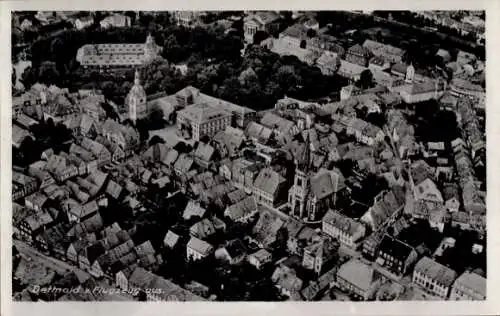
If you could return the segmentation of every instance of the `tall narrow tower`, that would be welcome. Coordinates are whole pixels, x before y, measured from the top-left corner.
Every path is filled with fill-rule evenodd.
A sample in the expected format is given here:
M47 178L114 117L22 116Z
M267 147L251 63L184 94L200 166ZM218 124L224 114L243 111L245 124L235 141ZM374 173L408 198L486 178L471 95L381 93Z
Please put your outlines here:
M157 46L153 37L151 34L148 34L144 47L144 53L145 59L146 61L150 61L156 58L158 54L158 46Z
M290 195L290 200L292 212L293 215L300 218L303 218L306 208L307 198L309 193L310 183L310 178L311 148L310 141L308 133L305 140L305 147L300 157L297 157L296 162L296 169L295 173L294 184L291 190Z
M126 104L128 105L129 113L129 117L131 121L135 124L138 118L144 118L147 114L146 95L145 91L140 82L140 75L138 70L136 69L135 73L134 84L131 89L126 99Z
M405 79L405 82L411 84L413 83L415 74L415 69L411 62L410 64L407 68Z

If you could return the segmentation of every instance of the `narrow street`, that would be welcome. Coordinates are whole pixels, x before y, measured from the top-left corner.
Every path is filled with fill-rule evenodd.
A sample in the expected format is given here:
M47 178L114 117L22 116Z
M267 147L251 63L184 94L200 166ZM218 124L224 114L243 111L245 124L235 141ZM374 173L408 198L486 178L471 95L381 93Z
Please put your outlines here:
M74 266L68 263L45 255L24 242L19 240L13 239L13 245L15 245L21 255L32 260L36 260L36 262L40 262L57 273L63 275L71 271L72 271L77 275L81 282L83 282L92 276L89 273ZM96 280L98 285L104 290L104 294L108 288L110 294L106 294L103 296L103 300L110 301L114 300L123 301L135 301L134 297L132 295L115 290L115 287L108 284L103 280Z
M13 239L13 243L18 250L20 254L37 261L42 263L49 268L62 275L71 271L75 272L82 282L90 277L90 274L78 268L63 261L47 256L43 254L26 243L19 240Z

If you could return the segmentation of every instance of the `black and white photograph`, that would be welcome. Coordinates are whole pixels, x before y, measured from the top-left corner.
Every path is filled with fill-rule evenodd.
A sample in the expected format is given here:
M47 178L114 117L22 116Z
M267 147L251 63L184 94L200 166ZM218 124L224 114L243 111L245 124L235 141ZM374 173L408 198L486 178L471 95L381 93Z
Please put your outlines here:
M24 11L11 11L11 149L11 168L12 231L11 296L13 302L166 302L170 301L241 302L318 302L483 301L494 297L487 293L487 254L486 92L486 10L315 10L295 11L285 10L187 11Z

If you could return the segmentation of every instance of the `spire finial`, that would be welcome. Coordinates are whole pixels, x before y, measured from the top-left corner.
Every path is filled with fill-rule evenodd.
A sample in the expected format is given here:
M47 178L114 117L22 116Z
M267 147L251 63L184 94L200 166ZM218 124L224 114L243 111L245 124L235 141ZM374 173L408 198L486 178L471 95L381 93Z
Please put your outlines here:
M134 84L136 85L140 85L140 74L138 68L136 68L135 73Z
M304 172L308 172L310 165L311 160L310 149L311 149L310 142L309 131L307 131L305 138L305 147L303 152L302 155L300 163L301 168Z

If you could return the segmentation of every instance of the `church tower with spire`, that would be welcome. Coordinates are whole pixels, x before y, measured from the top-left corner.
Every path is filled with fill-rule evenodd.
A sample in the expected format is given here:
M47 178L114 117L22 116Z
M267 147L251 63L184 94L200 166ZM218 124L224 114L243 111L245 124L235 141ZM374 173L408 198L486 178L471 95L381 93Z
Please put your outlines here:
M150 61L154 59L158 56L159 50L158 44L157 46L152 35L148 34L144 47L144 57L146 61Z
M147 116L147 105L146 101L147 101L146 93L140 81L140 74L137 68L135 72L134 84L131 89L126 98L126 106L128 106L130 120L135 124L137 120L143 118Z
M294 181L293 185L289 192L289 201L291 208L292 215L299 218L303 218L306 212L307 199L309 194L311 169L310 167L311 163L311 146L310 141L308 133L305 140L305 147L300 156L296 158L295 162L296 166Z

